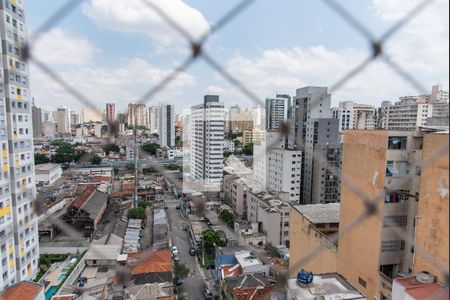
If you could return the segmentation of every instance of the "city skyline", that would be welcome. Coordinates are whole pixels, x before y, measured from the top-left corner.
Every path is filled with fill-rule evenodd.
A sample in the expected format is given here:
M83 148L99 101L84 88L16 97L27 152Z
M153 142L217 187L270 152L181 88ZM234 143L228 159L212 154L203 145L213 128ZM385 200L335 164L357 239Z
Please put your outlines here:
M366 41L355 32L348 29L347 24L322 3L309 2L303 3L289 2L275 5L264 1L246 10L247 17L238 17L224 30L214 35L207 47L213 56L224 62L224 67L239 79L263 101L275 91L290 94L298 87L307 85L330 86L364 59L368 53ZM121 105L125 99L138 100L143 92L154 85L187 55L189 49L176 33L143 7L135 0L128 2L127 12L139 16L135 22L130 22L126 15L121 16L118 12L122 9L121 2L97 1L87 1L77 8L57 27L42 35L33 51L35 56L57 70L70 84L84 92L95 105L103 106L103 98ZM440 0L422 12L388 43L386 49L394 60L426 86L438 83L448 86L448 68L441 68L448 65L448 47L438 47L434 41L442 45L448 41L448 2ZM374 64L339 90L333 99L333 105L340 101L353 101L363 104L374 104L386 100L395 101L399 96L420 94L417 90L379 62ZM206 66L199 64L181 75L180 79L149 102L167 101L178 107L189 107L205 94L219 94L226 104L240 99L244 102L250 103L249 99L230 86ZM345 5L351 7L357 19L362 20L378 35L400 18L419 1L411 1L402 4L377 0L353 1ZM187 1L171 0L165 2L163 6L170 14L185 13L192 16L193 24L185 24L189 31L197 35L204 30L208 30L218 17L216 12L218 8L225 10L233 3L207 5L199 0ZM38 106L45 106L57 102L63 102L73 110L77 101L57 87L32 66L32 90ZM39 26L40 20L55 9L53 3L47 1L30 1L29 20L31 24L31 32ZM275 22L269 26L263 22L251 22L258 15L280 12L287 18L296 11L300 12L301 26L287 26L285 22ZM160 30L146 32L145 28L153 25ZM241 32L232 28L248 28L248 32ZM52 47L56 45L76 45L78 47ZM409 48L411 41L422 46ZM316 16L307 15L309 10L315 10ZM137 81L129 82L128 77L136 77ZM430 19L443 21L429 23ZM419 59L421 63L410 63Z

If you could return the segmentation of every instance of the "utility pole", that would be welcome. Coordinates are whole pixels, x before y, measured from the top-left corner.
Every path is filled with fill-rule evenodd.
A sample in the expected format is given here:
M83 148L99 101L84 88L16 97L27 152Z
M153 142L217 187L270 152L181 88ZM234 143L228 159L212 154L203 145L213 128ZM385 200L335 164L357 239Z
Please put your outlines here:
M139 150L137 140L137 127L135 122L134 131L134 144L135 164L135 168L134 193L134 208L138 208L138 154L139 156L138 152Z

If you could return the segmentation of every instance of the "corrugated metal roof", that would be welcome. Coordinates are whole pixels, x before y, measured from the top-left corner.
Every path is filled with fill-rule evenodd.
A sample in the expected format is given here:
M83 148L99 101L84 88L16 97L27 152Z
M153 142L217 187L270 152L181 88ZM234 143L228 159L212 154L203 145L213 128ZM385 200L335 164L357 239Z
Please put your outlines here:
M104 206L107 202L108 198L108 194L104 193L101 192L97 190L88 200L83 207L83 211L84 209L89 215L90 219L95 219L101 211Z

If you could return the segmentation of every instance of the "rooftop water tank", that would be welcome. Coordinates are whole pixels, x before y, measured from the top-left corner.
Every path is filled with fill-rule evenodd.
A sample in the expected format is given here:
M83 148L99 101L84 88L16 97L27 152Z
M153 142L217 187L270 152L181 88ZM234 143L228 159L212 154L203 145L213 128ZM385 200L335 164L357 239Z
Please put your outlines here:
M423 284L432 284L436 282L436 276L433 275L427 272L418 272L416 276L417 281Z
M297 281L298 283L307 285L312 283L314 277L312 272L308 272L302 269L297 275Z

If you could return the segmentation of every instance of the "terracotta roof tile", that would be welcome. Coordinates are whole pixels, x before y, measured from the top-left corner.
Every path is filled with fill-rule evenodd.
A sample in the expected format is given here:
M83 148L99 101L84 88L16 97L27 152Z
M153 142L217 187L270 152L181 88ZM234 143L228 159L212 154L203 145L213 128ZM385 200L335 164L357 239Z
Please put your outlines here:
M132 253L128 254L128 263L131 264L138 262L134 267L133 265L131 274L134 275L140 274L153 273L172 272L172 261L171 252L168 250L162 250L149 254L144 252L136 253ZM142 262L138 261L142 260Z
M79 196L77 197L72 206L77 209L80 209L91 196L95 191L97 189L93 186L88 186L87 188L83 190Z
M18 300L16 299L25 300L34 300L35 298L43 287L42 285L36 283L28 282L21 282L8 288L4 290L2 294L0 294L0 299L5 300Z

